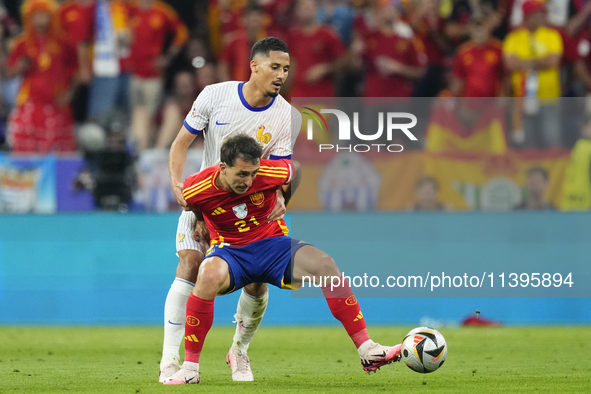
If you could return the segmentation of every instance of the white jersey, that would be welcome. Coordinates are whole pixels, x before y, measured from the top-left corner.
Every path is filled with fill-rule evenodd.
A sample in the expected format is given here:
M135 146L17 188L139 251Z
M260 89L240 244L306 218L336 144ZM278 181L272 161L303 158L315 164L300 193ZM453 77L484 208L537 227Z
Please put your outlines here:
M263 146L263 158L268 158L272 156L286 157L292 155L295 141L300 131L302 120L301 114L279 95L267 107L251 107L244 98L242 92L243 82L232 81L207 86L196 99L190 112L185 118L184 125L189 131L195 134L203 131L205 143L204 156L201 169L220 163L221 147L226 138L233 134L244 133L253 137ZM178 221L176 246L177 251L189 249L203 252L199 243L193 240L192 235L196 216L190 211L183 211Z
M243 133L255 138L263 148L263 158L268 158L272 155L282 157L292 156L293 147L301 126L302 118L300 113L294 108L281 96L274 97L270 104L264 107L251 107L243 96L242 89L245 82L230 81L207 86L196 99L190 112L185 118L184 125L189 131L195 134L203 131L205 140L204 157L201 170L219 163L221 147L226 138L234 134Z

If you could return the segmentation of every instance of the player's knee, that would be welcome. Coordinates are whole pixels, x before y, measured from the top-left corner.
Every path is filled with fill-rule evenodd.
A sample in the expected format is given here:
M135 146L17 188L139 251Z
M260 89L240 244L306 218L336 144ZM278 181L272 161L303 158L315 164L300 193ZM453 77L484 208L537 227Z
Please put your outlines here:
M201 263L198 273L196 287L210 292L217 293L223 290L222 287L227 280L229 273L226 262L221 259L207 259Z
M317 270L316 274L319 275L340 276L340 273L336 264L333 258L328 255L324 255L317 260Z
M244 289L247 294L253 297L260 297L264 295L267 291L268 287L266 283L252 283L250 284L245 286Z

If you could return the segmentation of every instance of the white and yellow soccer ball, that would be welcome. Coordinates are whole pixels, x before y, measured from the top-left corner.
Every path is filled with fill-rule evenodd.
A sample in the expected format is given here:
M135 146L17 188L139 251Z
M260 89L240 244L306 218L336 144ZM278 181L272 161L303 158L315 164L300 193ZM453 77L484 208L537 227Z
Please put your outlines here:
M429 373L433 372L442 366L447 356L447 346L446 341L440 332L434 329L426 327L419 327L410 331L404 338L402 344L401 353L402 361L411 369L420 373Z

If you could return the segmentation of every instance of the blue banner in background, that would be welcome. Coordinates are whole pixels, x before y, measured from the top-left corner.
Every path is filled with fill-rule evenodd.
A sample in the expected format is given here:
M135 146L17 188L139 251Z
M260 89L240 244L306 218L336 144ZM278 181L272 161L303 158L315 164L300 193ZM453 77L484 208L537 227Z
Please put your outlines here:
M0 213L29 213L50 214L55 213L57 209L56 186L57 181L56 172L56 160L55 156L37 157L13 157L0 153Z
M85 182L89 182L90 174L85 160L80 157L72 157L70 158L60 158L57 162L57 196L58 212L90 211L96 209L91 191L83 187Z
M45 324L52 325L75 324L105 325L116 324L161 324L166 295L174 279L178 261L174 245L178 214L126 214L86 213L82 214L36 215L7 215L0 218L0 324ZM438 321L448 325L457 324L476 310L481 311L483 316L507 324L591 324L591 298L477 298L476 293L473 298L364 298L358 299L369 324L400 324L416 325L423 321ZM439 237L463 236L461 242L447 242L447 253L467 261L478 261L481 255L479 244L473 241L483 236L483 227L490 227L495 222L518 227L517 222L539 229L554 225L586 235L589 214L560 215L549 213L527 215L474 213L458 215L430 213L417 215L388 213L383 215L395 228L404 229L410 234L422 231L423 235L412 248L399 248L396 261L415 264L413 251L433 248L434 230L439 225ZM292 292L272 288L264 325L339 324L332 316L323 298L300 299L292 297ZM339 264L347 262L364 265L362 249L352 254L347 250L336 251L328 236L322 236L326 223L333 223L339 216L344 223L352 216L337 214L308 214L311 226L304 229L297 224L301 213L291 215L292 225L300 231L299 236L331 254ZM535 231L529 239L523 239L509 233L495 235L499 240L496 258L509 259L515 250L522 249L534 260L549 255L560 257L564 250L556 245L570 245L566 237L551 243ZM215 324L231 324L239 292L216 299ZM354 221L350 221L349 231L369 231L362 228L355 229ZM485 234L492 237L496 232L490 228ZM390 252L385 252L385 257L394 260Z

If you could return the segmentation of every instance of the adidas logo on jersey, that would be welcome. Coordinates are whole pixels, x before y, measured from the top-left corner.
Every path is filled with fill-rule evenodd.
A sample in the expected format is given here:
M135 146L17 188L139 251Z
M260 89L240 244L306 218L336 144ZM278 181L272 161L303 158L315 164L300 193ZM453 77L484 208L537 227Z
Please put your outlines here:
M222 214L226 212L227 211L220 207L217 208L213 211L211 215L214 216L212 215L217 215Z

